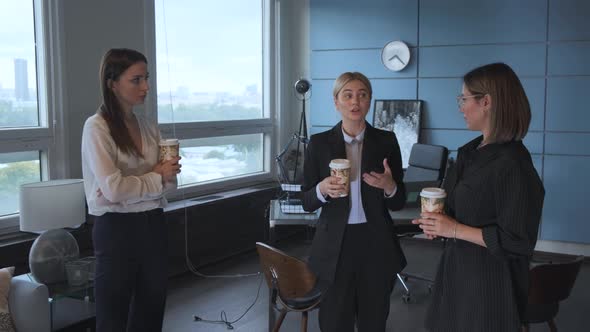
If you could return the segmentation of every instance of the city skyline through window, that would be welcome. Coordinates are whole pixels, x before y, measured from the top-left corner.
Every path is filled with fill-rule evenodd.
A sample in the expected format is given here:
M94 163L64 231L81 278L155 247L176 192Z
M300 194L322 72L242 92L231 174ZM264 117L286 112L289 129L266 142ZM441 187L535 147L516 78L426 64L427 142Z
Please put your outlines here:
M178 183L185 188L205 183L231 181L237 178L268 173L270 168L265 163L265 150L271 147L264 135L272 129L272 123L264 111L264 31L265 5L263 0L232 0L216 2L189 2L177 0L155 0L156 32L157 109L160 126L170 128L182 127L181 131L171 130L180 139L183 168ZM262 125L256 125L258 132L251 132L252 120L260 120ZM219 128L225 128L221 136Z
M0 153L0 217L18 213L19 206L18 201L20 184L41 181L41 151L29 148L25 151L15 151L7 141L11 141L13 131L18 130L29 139L35 136L33 131L40 126L40 118L37 91L37 80L34 1L1 1L0 6L0 69L0 130L5 138Z
M0 127L33 127L39 125L39 119L36 87L37 85L35 57L35 43L33 1L8 1L1 4L0 17L0 38L2 42L0 46Z

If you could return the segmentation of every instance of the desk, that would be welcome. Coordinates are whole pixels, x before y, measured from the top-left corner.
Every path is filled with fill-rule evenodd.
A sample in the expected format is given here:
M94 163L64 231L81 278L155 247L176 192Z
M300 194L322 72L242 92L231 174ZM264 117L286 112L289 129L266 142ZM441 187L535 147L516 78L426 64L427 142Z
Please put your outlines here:
M421 209L420 207L414 207L410 206L398 211L388 211L395 224L401 224L405 225L406 224L410 225L412 220L420 217Z
M389 211L391 217L395 225L400 233L422 233L422 230L416 225L411 224L411 220L420 218L421 208L421 204L419 194L422 189L428 187L439 187L440 181L438 180L431 181L420 181L404 182L407 195L407 199L404 209L397 211Z
M420 217L421 208L411 204L399 211L388 211L393 221L396 231L398 237L409 237L422 234L422 231L419 226L411 223L411 221Z
M270 200L269 221L269 242L273 244L276 240L275 235L275 227L283 225L304 225L314 227L318 220L321 209L319 209L314 213L283 213L280 208L279 200ZM419 217L421 211L420 207L414 204L409 204L409 206L399 211L389 211L390 214L396 226L412 226L416 228L416 231L420 231L419 227L411 224L411 221Z
M269 242L273 244L276 240L275 235L275 227L282 225L304 225L310 227L314 227L317 222L319 217L320 209L319 209L313 213L283 213L280 208L279 200L271 200L269 210Z

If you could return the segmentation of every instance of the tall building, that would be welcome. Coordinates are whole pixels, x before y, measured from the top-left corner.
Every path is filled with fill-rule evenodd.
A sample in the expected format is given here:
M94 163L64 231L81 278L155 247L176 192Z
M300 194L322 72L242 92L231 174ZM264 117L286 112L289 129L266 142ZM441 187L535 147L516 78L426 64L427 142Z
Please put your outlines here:
M15 79L15 96L17 100L25 101L29 100L28 82L27 61L26 59L18 59L14 59Z

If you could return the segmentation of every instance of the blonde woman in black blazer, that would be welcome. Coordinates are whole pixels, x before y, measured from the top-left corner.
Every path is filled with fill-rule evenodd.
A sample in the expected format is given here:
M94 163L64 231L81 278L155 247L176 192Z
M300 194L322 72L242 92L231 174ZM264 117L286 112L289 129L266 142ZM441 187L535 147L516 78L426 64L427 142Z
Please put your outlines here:
M367 123L365 118L369 110L372 94L371 84L363 74L346 72L336 80L333 93L335 106L343 120L330 130L312 136L306 152L304 168L304 209L310 212L322 208L313 242L309 263L311 268L322 282L328 285L320 309L320 329L325 332L334 331L343 332L354 331L355 322L359 332L373 332L384 331L389 310L389 299L395 280L395 274L403 269L407 262L398 242L388 210L398 210L402 208L406 199L400 150L395 134L374 128ZM352 162L350 192L348 196L340 197L345 187L338 183L338 179L330 175L329 163L333 159L348 159Z

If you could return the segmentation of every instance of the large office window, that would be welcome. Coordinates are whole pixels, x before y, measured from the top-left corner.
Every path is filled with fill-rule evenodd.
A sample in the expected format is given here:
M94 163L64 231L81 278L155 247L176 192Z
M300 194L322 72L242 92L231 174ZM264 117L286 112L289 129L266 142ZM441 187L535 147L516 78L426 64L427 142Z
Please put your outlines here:
M0 1L0 230L8 224L15 225L14 217L18 212L18 194L20 185L24 183L40 181L45 169L44 162L51 135L47 125L48 113L44 98L45 93L38 88L44 84L43 35L41 17L41 1L30 1Z
M263 177L270 177L269 151L271 142L272 122L268 104L269 87L265 79L271 69L268 52L270 43L269 28L270 4L263 0L192 1L174 0L155 0L156 36L157 102L158 121L164 136L181 138L182 171L179 184L186 188L192 187L198 190L199 185L217 183L221 187Z

